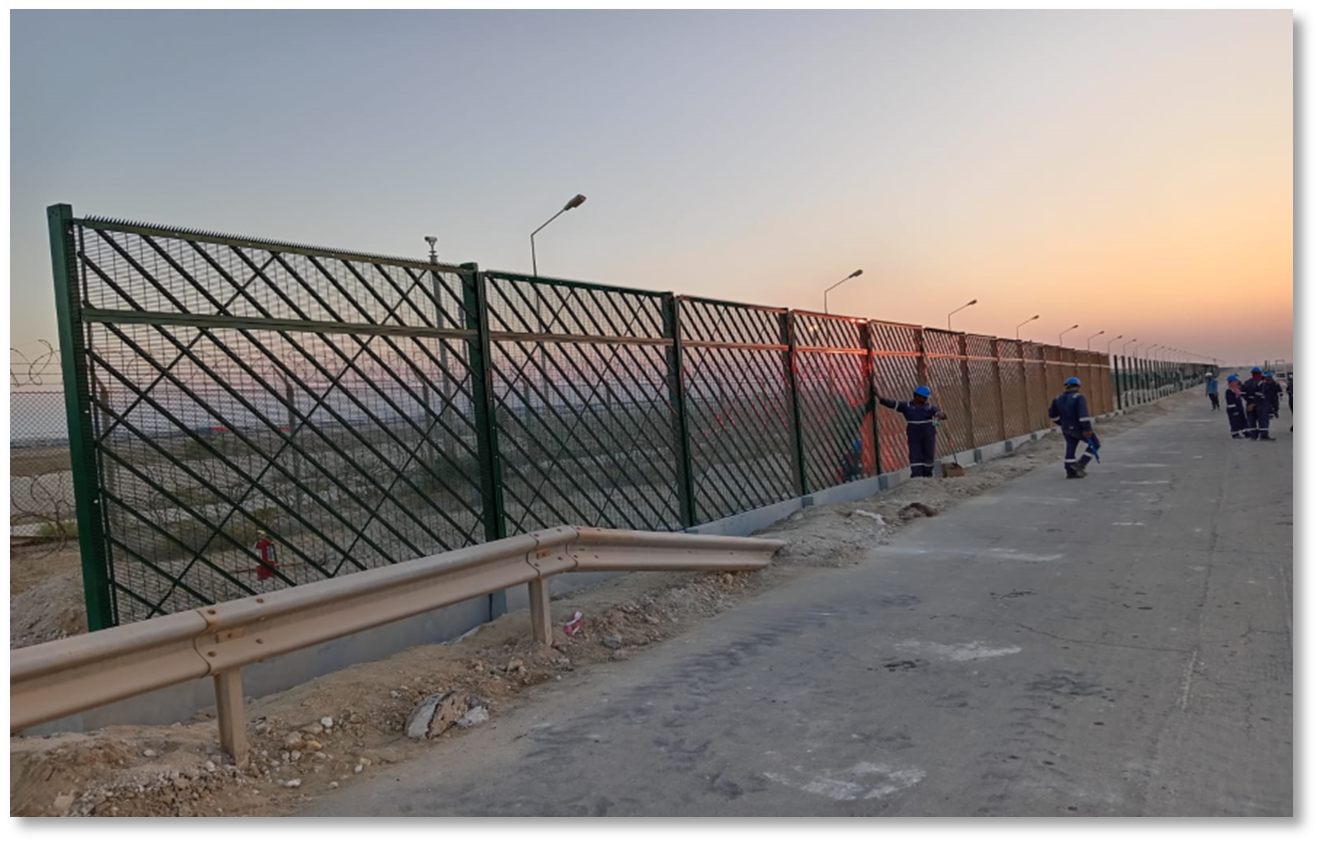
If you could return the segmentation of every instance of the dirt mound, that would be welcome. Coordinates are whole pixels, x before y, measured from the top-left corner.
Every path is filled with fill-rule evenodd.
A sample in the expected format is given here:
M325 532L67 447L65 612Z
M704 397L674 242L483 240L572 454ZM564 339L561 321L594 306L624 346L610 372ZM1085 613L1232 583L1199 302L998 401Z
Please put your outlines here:
M11 649L69 637L87 631L83 586L81 572L74 571L64 573L31 587L23 593L11 596Z

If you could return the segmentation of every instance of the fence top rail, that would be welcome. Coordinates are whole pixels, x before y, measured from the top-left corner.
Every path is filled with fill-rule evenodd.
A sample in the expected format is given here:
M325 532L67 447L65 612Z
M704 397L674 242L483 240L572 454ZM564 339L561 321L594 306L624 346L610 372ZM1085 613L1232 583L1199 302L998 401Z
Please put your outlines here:
M523 283L597 291L607 293L613 293L661 299L675 295L670 292L650 290L544 276L534 276L507 271L495 270L486 270L485 273L489 278Z
M455 273L468 269L457 265L431 262L427 260L326 247L222 233L192 228L166 226L142 222L93 216L72 219L74 225L96 230L128 233L152 237L162 237L222 245L253 248L276 252L283 252L314 256L321 256L368 263L386 263L396 266Z
M744 309L782 314L790 313L791 309L783 307L768 306L699 296L685 295L678 295L678 299L693 303Z

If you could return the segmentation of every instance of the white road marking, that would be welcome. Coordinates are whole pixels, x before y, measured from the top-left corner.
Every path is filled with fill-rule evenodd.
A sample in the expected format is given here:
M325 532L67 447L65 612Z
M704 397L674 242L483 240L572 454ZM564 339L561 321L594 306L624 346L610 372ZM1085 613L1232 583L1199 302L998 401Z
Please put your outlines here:
M896 647L902 650L928 654L935 658L952 662L961 662L1003 656L1021 652L1021 648L1016 646L993 646L981 641L948 645L914 640L907 640L896 644Z

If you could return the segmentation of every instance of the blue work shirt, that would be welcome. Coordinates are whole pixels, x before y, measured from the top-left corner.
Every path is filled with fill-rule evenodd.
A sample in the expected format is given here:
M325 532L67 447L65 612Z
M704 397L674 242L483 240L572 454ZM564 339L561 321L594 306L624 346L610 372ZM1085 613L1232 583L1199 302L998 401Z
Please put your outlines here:
M1084 432L1092 429L1091 418L1085 397L1079 392L1066 391L1052 401L1049 410L1049 416L1051 421L1059 425L1066 434L1076 437L1081 437Z
M942 412L937 406L929 402L925 404L918 404L907 401L899 401L881 397L879 401L883 406L896 410L905 418L910 426L921 425L934 425L934 419Z
M1216 394L1218 391L1218 380L1214 378L1207 381L1207 385L1206 394Z

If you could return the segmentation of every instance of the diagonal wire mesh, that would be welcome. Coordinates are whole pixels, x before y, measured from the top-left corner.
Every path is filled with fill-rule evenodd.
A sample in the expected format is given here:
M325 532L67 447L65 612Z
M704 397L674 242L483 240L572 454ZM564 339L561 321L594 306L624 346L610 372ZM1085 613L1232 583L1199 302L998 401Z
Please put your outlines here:
M75 226L79 275L88 328L86 336L95 457L104 502L107 574L119 623L407 560L481 541L481 494L475 483L476 439L469 420L471 381L466 354L457 341L464 318L457 274L448 268L369 257L287 251L287 247L91 220Z
M872 368L874 392L879 397L901 400L907 399L923 380L919 371L921 327L877 322L869 325L872 348ZM881 470L887 473L909 467L907 445L907 425L902 415L878 406L876 421L881 454Z
M785 334L786 311L682 297L680 301L684 367L696 518L704 522L785 500L798 493L792 396L790 391L788 351Z
M960 345L960 334L932 329L923 329L922 334L927 373L926 380L933 393L931 400L948 415L948 419L938 428L936 450L938 456L946 456L969 447L971 442L972 422L968 405L967 386L964 374L964 361Z
M555 282L501 273L487 273L498 440L502 454L504 514L509 531L518 534L565 523L668 531L681 527L676 470L679 460L675 411L669 397L662 295Z
M1006 438L1000 386L1000 373L996 353L996 338L974 335L967 335L965 339L968 357L967 368L971 396L973 444L987 444Z
M797 383L806 485L809 491L819 490L876 474L868 443L871 436L865 416L869 394L867 379L867 352L864 343L864 320L796 312L792 315L796 350Z
M1021 436L1033 430L1029 423L1029 412L1027 387L1021 343L1004 339L996 339L997 353L1000 360L1000 378L1002 389L1002 402L1005 436L1009 438Z
M1051 396L1047 385L1048 371L1046 360L1046 347L1038 343L1024 342L1026 375L1030 414L1029 424L1032 430L1039 430L1049 427L1048 409Z

